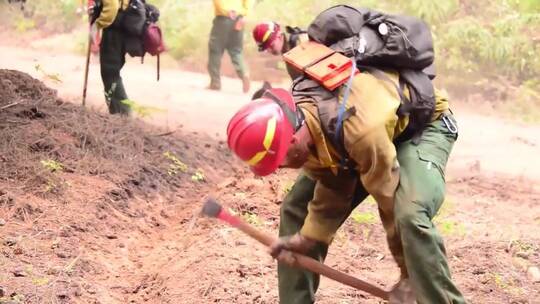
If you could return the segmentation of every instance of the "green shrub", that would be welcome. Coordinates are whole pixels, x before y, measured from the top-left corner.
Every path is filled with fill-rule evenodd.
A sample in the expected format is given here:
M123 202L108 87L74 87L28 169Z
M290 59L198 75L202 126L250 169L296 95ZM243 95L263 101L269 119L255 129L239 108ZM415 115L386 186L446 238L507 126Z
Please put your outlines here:
M393 13L405 13L423 18L431 25L435 43L438 73L437 84L457 92L468 93L488 90L483 83L509 83L516 88L517 95L507 98L515 99L515 103L523 103L518 112L532 104L540 90L540 84L531 85L531 80L538 78L540 70L540 1L536 0L378 0L317 0L258 0L252 12L247 18L244 48L246 57L258 56L256 46L251 37L251 30L256 23L263 20L273 20L283 24L305 27L321 10L338 3L369 7ZM161 10L160 22L170 55L176 59L205 64L207 59L207 45L214 12L211 0L186 1L168 0L149 0ZM80 0L29 0L24 14L15 6L9 6L0 0L0 19L17 31L24 32L37 28L48 31L65 32L84 27L87 17L77 12L81 4ZM86 47L86 37L79 35L71 43L79 52Z

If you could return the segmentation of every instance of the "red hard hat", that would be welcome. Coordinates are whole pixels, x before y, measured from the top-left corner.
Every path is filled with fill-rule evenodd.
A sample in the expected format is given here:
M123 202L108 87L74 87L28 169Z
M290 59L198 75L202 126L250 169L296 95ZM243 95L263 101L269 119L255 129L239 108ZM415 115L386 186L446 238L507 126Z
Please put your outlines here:
M259 51L263 51L267 49L276 38L281 33L279 24L271 21L269 22L265 22L257 24L253 30L252 34L254 39L259 47Z
M248 163L252 172L260 176L264 176L273 173L283 161L287 153L297 123L296 114L296 106L291 95L285 89L275 88L266 92L262 98L256 99L242 107L232 118L227 127L228 146L240 159Z

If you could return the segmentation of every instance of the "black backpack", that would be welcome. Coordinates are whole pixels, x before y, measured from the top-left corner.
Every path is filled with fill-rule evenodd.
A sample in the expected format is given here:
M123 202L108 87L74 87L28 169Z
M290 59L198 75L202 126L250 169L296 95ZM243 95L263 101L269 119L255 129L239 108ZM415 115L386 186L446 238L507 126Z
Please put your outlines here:
M146 2L146 0L124 0L129 2L127 8L119 11L111 27L122 30L128 37L135 37L139 38L143 36L146 29L150 24L154 24L158 22L160 15L159 9L153 5ZM91 24L95 22L101 13L103 6L102 0L95 0L95 2L91 17ZM131 56L144 56L144 47L139 49L135 48L132 50L128 50Z
M148 50L145 46L145 35L147 35L147 30L152 24L155 28L160 16L159 9L155 6L146 2L146 0L123 0L125 1L129 1L127 8L119 11L116 18L111 26L124 32L125 36L126 52L132 57L141 57L141 62L143 62L144 57ZM91 19L91 23L95 22L102 10L103 5L101 0L95 0L95 5ZM157 81L160 77L160 67L159 52L157 55Z
M300 40L300 36L304 34L307 34L307 31L300 28L296 26L294 27L289 26L285 26L285 30L288 35L288 40L289 48L291 49L295 47L299 44Z
M309 26L307 30L310 40L323 44L349 57L354 57L358 68L372 73L376 77L391 82L395 87L401 99L401 105L397 112L400 117L409 116L409 125L396 141L398 142L419 136L425 127L430 121L435 109L435 95L433 85L431 81L435 76L433 43L431 32L428 25L418 18L407 16L385 14L374 10L363 8L355 8L345 5L337 5L326 10L319 14ZM379 69L390 69L398 71L400 75L399 84L393 82ZM326 134L338 132L337 136L328 136L332 139L342 137L342 123L338 119L335 126L327 126L322 128L335 130ZM406 97L402 91L406 85L409 91L410 98Z

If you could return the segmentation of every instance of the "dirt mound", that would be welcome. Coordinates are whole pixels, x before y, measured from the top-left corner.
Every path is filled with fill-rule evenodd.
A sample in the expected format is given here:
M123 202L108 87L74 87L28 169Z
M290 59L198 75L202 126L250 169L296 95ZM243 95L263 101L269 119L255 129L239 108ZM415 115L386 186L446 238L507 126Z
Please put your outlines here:
M8 103L27 102L41 102L45 100L54 100L56 97L56 92L53 90L47 87L41 82L24 73L11 70L0 70L0 107L7 105Z
M58 99L55 92L28 75L17 71L0 70L0 228L2 232L0 247L0 302L9 300L27 303L61 302L72 303L75 298L86 297L83 302L99 299L108 303L111 295L110 286L101 285L102 276L125 273L127 269L119 269L104 257L114 246L119 249L128 247L129 239L119 240L121 235L128 235L132 238L145 238L172 218L172 213L185 209L190 217L205 194L211 191L213 184L220 182L219 176L232 176L238 171L231 163L232 159L224 143L194 134L183 134L151 127L137 120L97 113ZM185 202L192 202L176 208L170 207Z
M163 190L163 187L178 187L190 176L186 173L196 174L203 155L211 151L214 156L207 159L209 165L222 163L231 156L222 143L217 145L209 138L202 142L200 137L195 138L191 135L168 136L168 132L155 128L151 128L138 121L130 119L96 113L57 99L54 91L46 87L39 81L25 74L16 71L0 70L0 79L4 88L0 97L7 106L0 113L1 142L0 151L2 158L0 179L23 182L26 191L35 191L44 177L51 177L49 173L59 172L103 177L111 182L124 185L127 192L138 190L143 193L153 190ZM27 177L38 180L33 184Z

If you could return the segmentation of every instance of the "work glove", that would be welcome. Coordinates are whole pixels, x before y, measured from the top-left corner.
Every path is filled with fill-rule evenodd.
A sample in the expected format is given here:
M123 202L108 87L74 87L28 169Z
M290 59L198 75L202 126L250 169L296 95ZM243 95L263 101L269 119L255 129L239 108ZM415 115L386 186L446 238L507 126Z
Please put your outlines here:
M272 257L290 265L295 262L293 257L284 250L286 250L306 255L317 243L317 241L306 237L298 233L291 236L282 237L277 240L272 244L270 246L270 253Z

